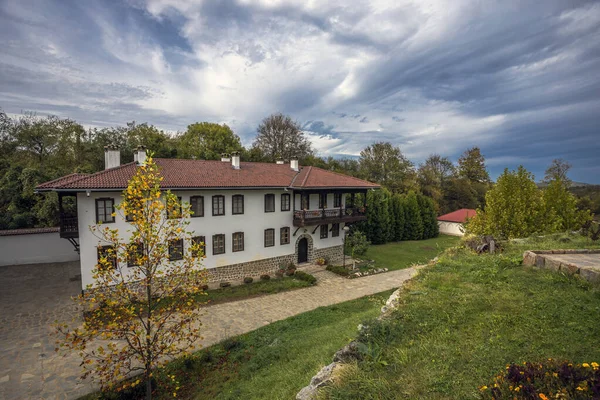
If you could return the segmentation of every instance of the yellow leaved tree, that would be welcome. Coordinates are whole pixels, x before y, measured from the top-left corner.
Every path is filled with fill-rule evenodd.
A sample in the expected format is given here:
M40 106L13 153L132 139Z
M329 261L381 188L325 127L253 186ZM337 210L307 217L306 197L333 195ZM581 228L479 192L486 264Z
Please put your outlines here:
M115 207L130 224L130 229L123 233L106 225L97 225L90 228L98 238L98 263L93 271L95 284L75 299L83 312L83 322L75 325L59 324L57 330L60 336L58 350L76 351L82 356L83 378L90 377L98 382L103 390L122 390L145 383L146 398L151 400L153 371L173 357L183 356L198 347L197 341L201 339L198 307L202 302L203 286L206 281L206 273L201 268L204 244L194 240L188 230L190 211L189 205L180 203L177 197L168 191L162 192L160 188L161 176L157 165L149 156L145 163L139 166L123 194L123 201Z

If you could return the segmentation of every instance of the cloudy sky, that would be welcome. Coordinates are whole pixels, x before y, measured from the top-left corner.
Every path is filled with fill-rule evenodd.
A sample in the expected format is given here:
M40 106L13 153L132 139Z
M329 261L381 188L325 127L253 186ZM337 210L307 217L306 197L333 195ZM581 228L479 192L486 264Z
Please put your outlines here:
M10 114L26 111L70 117L87 126L116 126L132 120L151 123L170 131L182 130L195 120L228 123L247 145L251 143L260 120L274 111L286 112L302 123L321 155L357 155L363 147L377 140L394 142L417 164L433 152L456 159L468 147L481 146L494 178L505 167L513 168L522 163L539 177L552 158L567 158L574 166L571 176L575 180L600 183L600 3L580 1L440 0L339 2L303 0L278 1L148 0L111 1L25 0L0 0L0 107Z

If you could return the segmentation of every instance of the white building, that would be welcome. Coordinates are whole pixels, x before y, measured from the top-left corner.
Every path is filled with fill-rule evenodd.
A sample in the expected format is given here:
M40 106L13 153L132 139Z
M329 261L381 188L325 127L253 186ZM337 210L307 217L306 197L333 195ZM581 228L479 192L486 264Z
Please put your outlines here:
M297 159L288 164L240 162L238 153L218 161L171 159L155 159L163 177L162 189L169 189L184 202L190 203L194 214L187 230L193 231L197 239L205 243L205 256L203 266L209 270L209 281L238 280L244 277L276 272L279 267L290 263L299 264L323 257L335 262L342 258L343 228L346 224L366 219L363 195L359 204L356 194L366 194L366 190L379 188L377 184L314 167L299 167ZM97 264L98 250L102 245L89 228L97 223L112 224L122 232L128 231L128 222L119 216L112 217L114 206L121 201L121 194L138 167L146 158L145 150L139 149L135 155L136 162L120 165L120 154L116 148L108 147L105 151L106 170L93 174L73 174L39 185L36 191L58 191L61 220L60 235L79 248L83 288L92 283L92 271ZM187 251L188 243L181 243L183 251Z
M439 228L439 233L457 236L464 236L464 223L470 218L474 217L476 214L476 210L470 209L462 209L437 217Z

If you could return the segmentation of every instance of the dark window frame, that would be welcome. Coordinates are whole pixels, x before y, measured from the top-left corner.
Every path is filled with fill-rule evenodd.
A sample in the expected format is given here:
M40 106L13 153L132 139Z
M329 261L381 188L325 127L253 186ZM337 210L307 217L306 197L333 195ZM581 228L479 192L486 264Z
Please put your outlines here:
M237 252L244 251L244 232L234 232L232 235L232 252ZM236 250L236 235L241 235L241 249L239 246ZM240 240L238 237L238 246L240 241Z
M275 229L271 228L269 228L264 230L264 247L274 247L275 245ZM267 243L267 237L268 233L272 234L272 243L270 244Z
M225 196L223 195L213 195L212 198L212 215L215 216L224 216L225 214ZM222 212L221 214L217 213L215 213L215 200L217 200L220 199L222 200Z
M333 207L336 208L342 207L342 193L334 193L334 202Z
M290 244L291 240L290 239L290 227L284 227L280 228L280 245L283 245ZM284 240L284 232L285 234L286 240Z
M319 207L320 209L327 208L327 193L319 193Z
M114 198L104 197L103 198L99 198L95 199L95 204L96 222L97 224L101 223L105 224L106 223L114 223L115 221L115 216L111 215L115 212L114 202ZM100 201L104 202L103 208L105 217L110 219L111 220L101 221L99 220L98 205ZM106 200L111 202L111 212L107 214L106 210L107 210L106 204Z
M100 262L100 258L104 256L103 252L111 248L113 249L112 259L112 263L113 269L117 269L117 257L116 253L115 246L111 245L100 245L102 246L97 246L97 263L99 266Z
M331 231L332 233L331 237L339 237L340 233L340 225L339 223L335 223L333 224L332 225Z
M324 239L328 238L328 225L321 225L320 228L320 239Z
M281 200L281 211L290 211L291 207L291 197L289 193L283 193L282 192L280 202ZM284 207L284 205L287 205L287 207ZM286 199L285 201L283 200Z
M205 236L195 236L191 238L191 240L193 244L198 243L204 243L201 247L203 255L204 256L206 256L206 240ZM196 258L198 257L198 253L193 251L192 250L191 255L192 257Z
M244 213L244 195L238 194L232 196L232 215L243 215ZM241 199L241 212L238 210L236 213L236 199Z
M136 267L140 266L140 265L133 262L131 254L135 251L136 252L138 253L137 258L142 257L143 257L144 250L144 246L142 242L138 242L140 243L130 243L127 250L127 267L129 268ZM132 246L135 246L135 250L133 251Z
M310 194L301 194L301 209L304 210L310 210Z
M190 199L190 205L192 213L191 217L193 218L200 217L204 217L204 196L199 195L197 196L191 196ZM197 209L198 204L199 200L201 202L201 206L200 213L197 213L195 209L194 210L194 205L195 203Z
M183 239L175 239L168 242L168 257L170 262L182 260L184 257L184 246ZM179 248L179 252L177 254L176 252Z
M271 193L267 194L265 194L264 199L264 212L266 213L275 212L275 195ZM269 202L267 199L272 199L272 209L268 208Z
M216 255L225 254L226 250L226 243L225 234L216 234L212 236L212 241L213 255ZM217 246L216 248L217 240L218 239L222 239L223 244L222 245L222 252L217 252Z

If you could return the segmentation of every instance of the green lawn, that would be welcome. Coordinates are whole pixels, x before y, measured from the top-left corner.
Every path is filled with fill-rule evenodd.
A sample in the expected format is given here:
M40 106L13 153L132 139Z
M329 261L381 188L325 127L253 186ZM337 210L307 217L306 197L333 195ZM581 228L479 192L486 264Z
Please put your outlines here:
M521 266L523 250L530 249L600 247L583 238L572 237L567 243L540 239L509 246L500 255L476 255L466 250L449 250L436 265L425 269L404 288L399 309L386 321L372 324L370 330L359 338L365 345L365 361L350 366L341 374L337 385L321 394L323 399L479 399L478 387L487 383L510 362L541 361L547 358L566 359L576 362L600 361L600 285L550 271Z
M308 282L293 277L273 278L267 281L260 280L249 284L244 284L236 286L214 289L210 289L206 291L206 295L203 295L202 300L207 301L209 305L213 304L239 300L245 298L255 297L268 294L272 294L311 286Z
M417 241L406 241L389 243L381 245L371 245L363 258L374 260L376 267L380 268L384 267L390 270L395 270L407 268L414 264L422 264L434 258L444 250L459 243L460 238L454 236L444 235L440 235L436 238Z
M190 359L173 361L161 375L174 373L178 376L181 388L177 398L196 399L293 399L298 391L309 382L311 378L321 367L330 363L335 352L349 342L357 334L357 324L377 316L383 303L393 291L388 291L380 294L318 309L274 323L244 335L239 336L198 352ZM115 394L102 397L98 394L91 394L83 398L89 400L98 398L115 399L126 399L144 398L128 392L119 397ZM155 398L161 399L172 398L163 387ZM143 384L138 387L143 390Z

